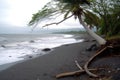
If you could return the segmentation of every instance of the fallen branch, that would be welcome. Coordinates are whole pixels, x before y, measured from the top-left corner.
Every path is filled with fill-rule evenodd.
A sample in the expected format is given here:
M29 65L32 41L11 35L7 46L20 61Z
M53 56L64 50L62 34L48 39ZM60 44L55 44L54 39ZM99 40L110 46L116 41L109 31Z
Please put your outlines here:
M80 70L84 70L79 64L76 59L75 61L76 65Z
M70 76L77 76L81 74L82 73L86 73L90 76L95 77L100 77L97 75L92 73L92 71L94 71L103 69L105 68L93 69L88 69L88 67L93 60L95 60L95 58L99 56L99 55L103 53L104 55L104 51L105 52L110 49L112 48L113 50L115 47L115 52L117 47L117 51L120 51L119 50L119 46L120 48L119 44L118 46L119 42L117 45L110 45L112 44L108 45L105 45L102 47L101 48L97 53L96 51L96 54L91 57L86 63L83 68L79 65L79 64L75 59L76 66L81 70L71 72L67 72L56 75L56 78L60 78ZM119 55L120 54L116 55L119 56ZM118 53L120 52L117 52Z
M61 78L69 76L80 75L82 73L87 72L84 70L77 70L79 71L67 72L56 75L56 78ZM87 69L90 71L95 71L100 69ZM102 69L104 68L99 68Z
M98 75L91 73L89 69L88 68L89 65L92 60L101 53L108 48L106 47L103 48L103 49L98 52L92 57L88 60L84 66L85 72L90 76L94 77L98 77Z

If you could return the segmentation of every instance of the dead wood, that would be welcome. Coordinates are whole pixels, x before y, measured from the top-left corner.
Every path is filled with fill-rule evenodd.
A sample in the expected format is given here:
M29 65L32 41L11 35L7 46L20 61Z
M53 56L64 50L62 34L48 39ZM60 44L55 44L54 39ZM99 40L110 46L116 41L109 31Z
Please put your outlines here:
M98 77L98 75L94 74L91 72L90 71L88 68L88 67L92 60L100 54L105 50L108 48L106 47L103 48L103 49L98 52L88 60L84 66L84 68L86 72L89 76L96 77Z
M117 53L117 55L113 54L116 56L119 56L120 54L119 53L120 49L119 51L120 47L120 44L119 46L120 42L120 39L117 40L113 40L107 41L107 43L105 45L101 46L99 50L98 49L98 53L97 51L96 54L91 57L85 64L83 68L82 68L76 60L75 61L76 66L81 70L71 72L67 72L56 75L56 78L61 78L69 76L75 76L79 75L83 73L86 73L90 76L95 77L99 77L99 76L91 72L91 71L95 71L99 69L88 69L88 65L89 67L90 63L92 63L92 61L96 59L96 57L100 56L103 52L103 57L106 52L107 52L111 53L108 51L111 49L115 52L111 52L113 53ZM99 70L102 69L104 68L100 68Z
M61 78L69 76L75 76L76 74L76 76L81 74L82 73L87 72L84 70L77 70L79 71L67 72L56 75L56 78ZM100 69L87 69L90 71L95 71ZM101 69L102 69L102 68L101 67Z
M101 46L100 50L88 60L84 66L84 68L87 74L88 74L93 77L98 77L98 75L91 73L88 68L89 64L100 54L104 53L105 54L104 52L107 48L112 49L110 48L115 49L119 49L120 47L120 39L114 39L107 41L107 43L105 45Z
M83 69L79 64L77 60L75 60L76 65L80 70L84 70Z

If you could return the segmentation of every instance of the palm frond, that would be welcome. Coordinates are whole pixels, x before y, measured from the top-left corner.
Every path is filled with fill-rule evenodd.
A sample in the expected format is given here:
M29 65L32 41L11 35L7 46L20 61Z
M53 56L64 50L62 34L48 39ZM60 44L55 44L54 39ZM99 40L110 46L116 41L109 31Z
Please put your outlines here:
M43 20L51 17L51 16L55 16L54 15L59 13L59 12L58 8L54 7L54 5L50 2L46 4L42 9L43 10L39 10L37 13L33 14L33 16L31 20L28 25L30 25L28 26L34 25L39 22ZM52 5L53 5L53 6L52 7Z

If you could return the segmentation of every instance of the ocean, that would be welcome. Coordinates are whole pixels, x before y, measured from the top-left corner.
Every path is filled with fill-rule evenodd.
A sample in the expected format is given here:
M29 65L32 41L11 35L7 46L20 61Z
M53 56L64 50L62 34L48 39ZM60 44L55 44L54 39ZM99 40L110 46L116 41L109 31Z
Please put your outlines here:
M74 43L81 42L84 40L82 39L81 39L80 35L66 34L0 34L0 65L8 64L23 60L27 60L32 58L36 58L36 57L44 55L49 53L49 51L43 51L43 49L50 49L50 51L54 50L55 47L58 47L66 44L70 44Z

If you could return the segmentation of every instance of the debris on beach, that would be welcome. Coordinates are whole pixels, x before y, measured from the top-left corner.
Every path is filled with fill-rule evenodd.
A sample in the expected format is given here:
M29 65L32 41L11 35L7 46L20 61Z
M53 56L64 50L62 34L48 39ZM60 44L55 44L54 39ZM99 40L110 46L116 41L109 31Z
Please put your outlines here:
M49 48L44 48L46 49L42 49L42 51L51 51L51 49Z
M76 65L79 69L80 70L69 72L59 73L61 74L56 75L56 78L61 78L69 76L76 76L81 74L84 73L88 74L90 77L95 78L97 78L99 80L112 80L110 79L118 80L120 79L120 77L116 76L116 73L119 73L120 73L119 66L120 68L119 64L120 58L120 39L110 39L112 40L108 40L106 44L101 46L91 58L87 61L83 67L81 67L77 61L75 61ZM96 67L98 66L91 68L92 67L88 68L90 65L90 64L94 65L96 64L92 62L95 62L97 60L102 60L100 59L105 58L106 60L103 59L102 62L102 63L106 63L104 64L108 66L106 67L101 67L103 66ZM101 73L99 72L104 73L103 75L101 74L102 75L98 74ZM114 59L118 59L117 61ZM99 64L103 65L100 63L99 63ZM106 61L108 60L109 62ZM113 66L115 67L110 67ZM115 79L118 78L119 78L119 79ZM93 80L95 79L91 79ZM110 60L112 61L109 61ZM118 75L120 74L117 74Z

